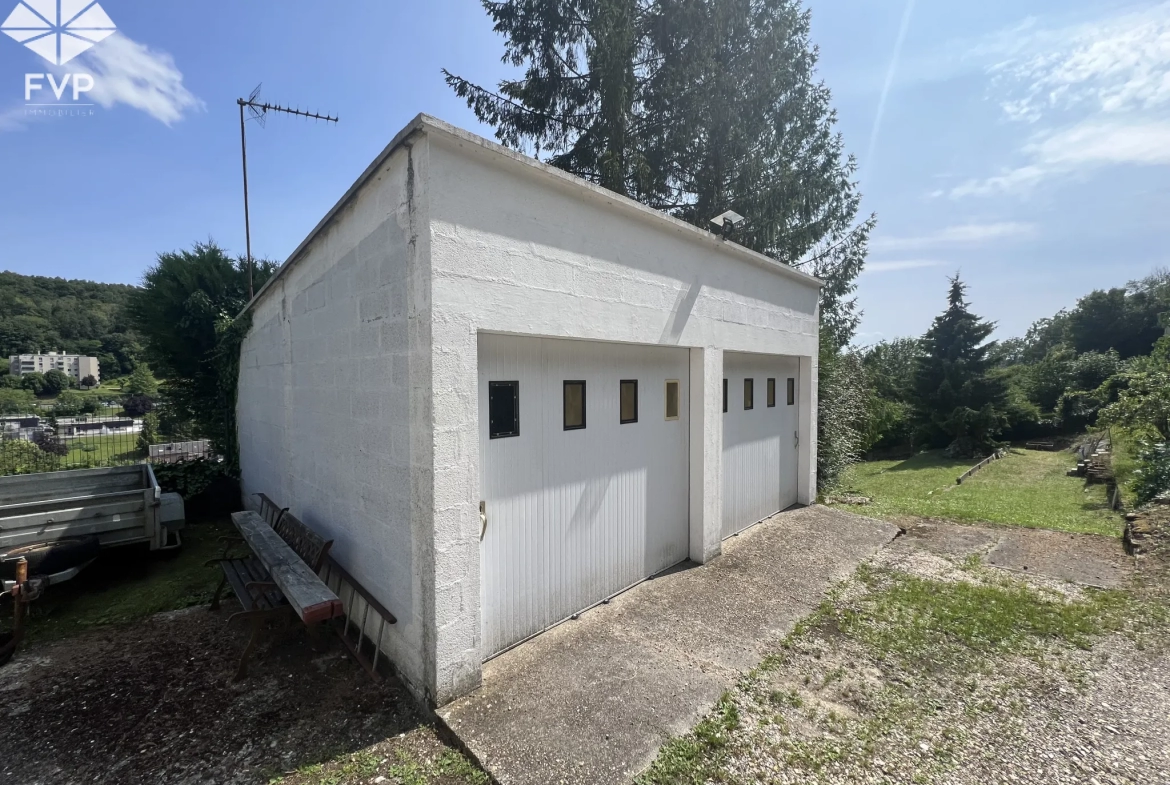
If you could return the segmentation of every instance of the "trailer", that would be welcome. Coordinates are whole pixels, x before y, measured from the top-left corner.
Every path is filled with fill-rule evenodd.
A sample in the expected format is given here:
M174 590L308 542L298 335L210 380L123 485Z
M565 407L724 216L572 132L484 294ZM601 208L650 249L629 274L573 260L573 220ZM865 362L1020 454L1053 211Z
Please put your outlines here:
M0 477L0 559L16 550L30 546L76 539L93 538L101 548L147 542L151 551L179 548L184 517L182 498L177 494L162 492L149 464L136 464L122 467L78 470Z

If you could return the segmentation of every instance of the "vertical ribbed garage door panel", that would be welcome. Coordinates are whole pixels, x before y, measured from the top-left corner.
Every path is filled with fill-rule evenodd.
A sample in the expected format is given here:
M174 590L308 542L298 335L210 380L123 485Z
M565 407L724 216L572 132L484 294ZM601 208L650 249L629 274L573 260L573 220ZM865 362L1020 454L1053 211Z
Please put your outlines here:
M654 573L685 559L689 551L688 433L688 350L481 334L480 339L481 472L489 522L482 549L484 651L489 656ZM488 382L520 379L520 436L490 440L487 411ZM586 429L563 430L563 381L586 381ZM639 417L636 423L620 424L620 380L638 379ZM680 419L665 421L665 380L680 380Z
M730 536L796 502L797 452L794 438L798 427L797 405L787 406L786 379L798 377L798 362L795 358L725 352L724 357L724 375L728 382L728 410L723 416L723 509L722 532L724 537ZM754 379L754 407L748 411L744 407L744 378ZM776 407L767 407L767 378L776 378Z

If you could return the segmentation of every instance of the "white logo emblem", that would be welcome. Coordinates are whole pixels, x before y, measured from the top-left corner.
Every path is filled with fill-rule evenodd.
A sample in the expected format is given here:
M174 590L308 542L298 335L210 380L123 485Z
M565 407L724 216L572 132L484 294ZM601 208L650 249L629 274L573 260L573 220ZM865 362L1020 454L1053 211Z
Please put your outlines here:
M48 61L60 67L102 41L116 31L115 25L99 4L90 0L22 0L0 27L0 31L29 48Z

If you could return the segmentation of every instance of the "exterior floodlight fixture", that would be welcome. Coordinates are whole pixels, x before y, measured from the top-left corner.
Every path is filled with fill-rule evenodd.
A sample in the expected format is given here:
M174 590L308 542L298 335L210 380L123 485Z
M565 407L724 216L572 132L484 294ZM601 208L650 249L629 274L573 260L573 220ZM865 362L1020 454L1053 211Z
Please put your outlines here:
M711 219L711 223L721 228L721 234L724 239L728 238L734 229L745 221L745 217L732 210L729 210Z

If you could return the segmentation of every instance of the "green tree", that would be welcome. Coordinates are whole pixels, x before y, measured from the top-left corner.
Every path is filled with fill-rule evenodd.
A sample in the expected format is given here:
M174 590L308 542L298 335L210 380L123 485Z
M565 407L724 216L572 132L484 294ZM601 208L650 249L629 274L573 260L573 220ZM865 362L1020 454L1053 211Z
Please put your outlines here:
M51 452L46 452L31 442L21 439L0 439L0 476L37 473L57 470L60 466L60 456Z
M1068 388L1072 380L1076 361L1076 352L1067 345L1060 343L1052 347L1042 359L1028 367L1026 386L1029 399L1044 411L1053 412L1060 398Z
M92 375L88 375L81 380L81 385L87 388L92 388L97 386L98 382L96 378Z
M132 347L136 339L130 334L123 310L125 303L134 287L121 285L21 275L9 272L0 272L0 357L29 352L59 349L71 353L94 355L104 346L110 336L121 332L127 345ZM104 373L116 375L116 362L131 361L124 371L129 372L134 357L123 353L100 357Z
M139 449L144 455L149 456L149 447L160 442L159 423L159 418L157 414L153 412L148 412L143 418L142 428L138 440L138 445Z
M866 446L866 432L868 416L866 375L860 352L849 350L843 351L834 347L831 339L823 338L820 346L819 375L821 382L818 393L818 448L817 452L818 490L823 492L837 485L846 469L859 460Z
M50 395L58 395L64 391L69 389L71 385L70 377L60 370L52 369L44 374L44 386L43 393Z
M76 391L66 390L59 395L54 405L53 411L56 416L75 416L81 413L86 401L85 397Z
M1007 386L1004 379L991 373L990 351L995 344L986 342L995 325L980 319L970 312L966 296L966 287L956 275L950 282L947 310L936 319L922 340L923 354L918 360L915 376L914 392L916 413L925 435L937 442L948 442L947 449L950 454L963 457L993 448L995 438L1006 423Z
M36 403L33 394L26 390L0 388L0 415L10 415L25 414L34 411Z
M734 239L786 264L801 265L823 279L822 314L831 344L846 346L856 328L855 280L863 265L873 218L857 221L861 198L854 180L856 161L846 155L827 88L816 80L817 49L809 42L809 14L794 0L508 0L483 2L504 42L504 62L525 68L522 78L502 81L494 91L447 72L447 81L504 144L546 156L547 162L707 229L714 215L731 208L748 218Z
M198 243L190 250L160 254L156 264L145 273L143 286L131 299L127 308L136 329L145 342L147 356L167 381L167 398L176 418L193 423L201 435L210 439L217 454L225 456L233 473L238 467L235 415L239 362L239 344L248 324L236 319L248 301L248 270L244 260L234 259L213 243ZM261 259L255 263L255 285L258 289L276 269L275 264Z
M126 381L123 388L125 392L131 395L144 395L152 398L158 395L158 383L147 364L141 362L132 372Z
M864 351L862 358L868 389L866 409L867 413L864 447L866 451L876 447L888 448L911 444L912 437L913 409L911 405L917 361L922 351L920 340L914 338L902 338L880 342Z
M38 372L33 372L21 375L21 387L29 391L38 396L44 394L46 389L46 385L45 376Z

